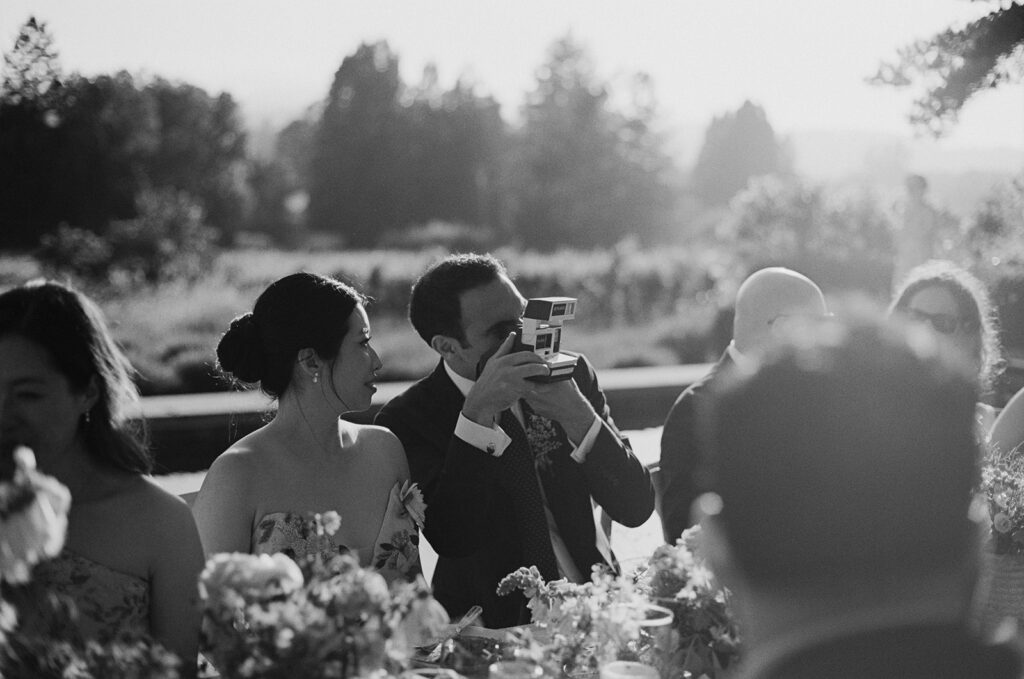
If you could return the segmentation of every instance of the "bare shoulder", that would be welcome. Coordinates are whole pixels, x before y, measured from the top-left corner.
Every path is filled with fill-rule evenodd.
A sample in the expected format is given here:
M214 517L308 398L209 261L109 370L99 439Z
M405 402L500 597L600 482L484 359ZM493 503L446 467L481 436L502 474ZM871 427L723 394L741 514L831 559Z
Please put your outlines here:
M207 473L207 479L213 478L219 482L223 481L241 483L248 483L261 467L261 460L267 457L269 444L261 429L244 437L235 443L215 458Z
M150 477L140 476L120 498L122 515L140 528L143 534L159 535L162 539L180 539L184 536L189 537L195 533L196 528L190 509L184 500L164 489Z
M395 434L390 430L382 426L345 423L353 441L366 453L375 457L390 467L407 468L407 463L402 444Z
M358 424L345 422L344 426L352 439L360 445L374 446L385 448L392 452L396 451L402 451L402 446L396 435L389 429L383 426L368 424Z

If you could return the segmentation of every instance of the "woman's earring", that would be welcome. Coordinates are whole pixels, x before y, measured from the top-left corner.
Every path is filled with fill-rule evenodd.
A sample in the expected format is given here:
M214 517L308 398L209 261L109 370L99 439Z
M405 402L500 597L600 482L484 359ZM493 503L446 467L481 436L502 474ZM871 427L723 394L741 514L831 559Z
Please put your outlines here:
M313 384L314 383L318 383L319 379L319 375L318 373L314 373L312 377Z
M83 415L85 424L88 425L91 423L91 410L86 410Z

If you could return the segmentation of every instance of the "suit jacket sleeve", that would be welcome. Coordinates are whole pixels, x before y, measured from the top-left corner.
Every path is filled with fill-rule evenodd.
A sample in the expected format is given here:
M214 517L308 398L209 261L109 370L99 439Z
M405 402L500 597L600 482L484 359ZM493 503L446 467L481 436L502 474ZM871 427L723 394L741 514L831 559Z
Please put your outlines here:
M410 467L411 479L419 485L427 505L424 534L438 554L447 557L459 557L471 554L482 544L493 521L490 514L494 509L498 489L494 480L499 469L497 459L459 439L452 434L462 402L451 403L435 394L419 389L399 396L382 408L374 423L389 428L402 442Z
M597 504L615 521L627 527L641 526L650 516L654 507L654 492L649 471L634 454L627 441L615 426L605 396L599 387L596 375L590 363L584 356L580 356L573 378L602 421L602 427L582 466L591 495Z
M665 422L661 439L660 462L660 473L662 477L661 519L665 541L673 545L684 530L691 526L690 511L691 505L700 493L696 477L702 454L696 431L696 394L691 390L686 390L675 402Z

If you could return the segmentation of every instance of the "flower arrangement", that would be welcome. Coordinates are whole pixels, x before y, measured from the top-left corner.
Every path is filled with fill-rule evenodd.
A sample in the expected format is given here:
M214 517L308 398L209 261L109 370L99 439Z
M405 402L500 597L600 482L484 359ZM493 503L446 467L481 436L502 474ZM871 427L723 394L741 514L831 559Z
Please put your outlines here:
M27 447L18 447L12 454L15 466L13 477L8 481L0 482L0 579L9 583L24 583L29 581L32 566L42 560L57 556L63 547L67 526L67 514L71 500L69 490L56 480L37 471L34 454Z
M523 641L540 662L546 658L552 672L579 676L594 673L599 665L614 660L636 660L656 667L663 679L718 679L738 660L739 634L729 606L730 593L716 581L702 554L700 527L685 531L675 546L658 546L646 565L632 573L616 577L605 569L595 567L591 582L577 586L564 580L545 582L535 567L518 569L499 583L498 594L520 590L527 597L533 623L540 629L536 634L527 634Z
M1008 451L1003 451L996 446L987 450L982 466L980 494L984 496L987 505L991 529L991 543L996 554L1017 554L1024 553L1024 454L1018 447Z
M32 567L59 554L64 545L71 497L67 489L55 479L37 471L33 452L20 446L13 454L14 472L10 479L0 481L0 580L7 586L3 591L9 600L0 600L0 676L12 678L65 679L100 677L174 679L178 677L179 659L146 636L121 637L107 644L85 639L77 627L78 612L72 599L32 586ZM33 613L34 623L26 629L18 627L18 605Z
M519 590L527 597L533 623L539 628L536 634L527 633L521 641L529 649L526 653L545 665L553 675L587 676L596 673L599 665L615 659L640 660L651 648L650 639L641 632L649 603L642 592L628 579L616 577L605 568L594 567L590 583L574 584L564 580L546 582L536 567L520 568L503 579L497 588L500 596Z
M716 581L703 556L700 526L685 530L675 546L665 545L658 547L650 559L647 570L636 575L640 585L652 600L673 612L673 622L670 637L655 657L663 679L680 679L688 673L696 679L720 677L738 658L739 633L729 608L730 593Z
M224 677L291 678L361 677L399 670L409 659L413 643L439 634L449 619L422 584L398 583L390 588L379 573L361 568L355 558L348 554L326 555L316 551L294 561L286 555L217 554L209 560L199 579L204 621L201 649ZM332 536L340 525L340 517L334 512L308 515L305 530L318 536Z

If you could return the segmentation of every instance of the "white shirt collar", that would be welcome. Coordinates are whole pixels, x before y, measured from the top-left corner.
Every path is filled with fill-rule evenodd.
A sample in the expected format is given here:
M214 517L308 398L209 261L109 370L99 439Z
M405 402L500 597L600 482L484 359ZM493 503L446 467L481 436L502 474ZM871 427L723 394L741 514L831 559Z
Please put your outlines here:
M737 367L748 371L756 367L756 360L740 352L737 348L733 339L727 347L726 351Z
M466 397L476 381L468 379L456 373L446 361L442 361L446 372L452 381L463 396Z

